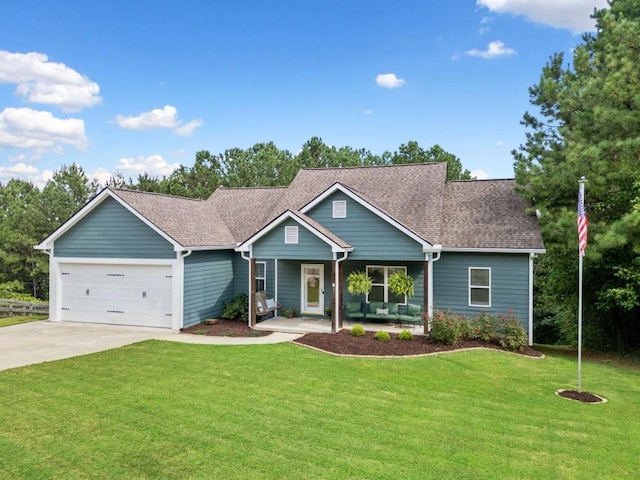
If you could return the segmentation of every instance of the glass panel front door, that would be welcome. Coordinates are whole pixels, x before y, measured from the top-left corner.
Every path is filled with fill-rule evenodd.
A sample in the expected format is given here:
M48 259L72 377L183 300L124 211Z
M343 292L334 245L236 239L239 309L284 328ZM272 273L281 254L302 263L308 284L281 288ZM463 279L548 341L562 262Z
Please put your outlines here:
M323 314L324 304L324 265L302 265L302 298L301 313L314 314Z

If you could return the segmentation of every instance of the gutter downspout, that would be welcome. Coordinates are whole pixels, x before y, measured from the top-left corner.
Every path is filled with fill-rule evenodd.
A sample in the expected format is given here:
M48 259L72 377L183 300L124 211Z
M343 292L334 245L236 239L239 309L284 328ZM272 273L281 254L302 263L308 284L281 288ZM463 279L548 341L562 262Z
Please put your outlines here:
M252 281L251 276L249 273L248 288L248 293L249 291L248 298L249 296L248 305L248 309L249 313L248 318L248 322L249 328L251 325L251 316L252 308L254 308L253 304L255 300L251 298L251 283ZM249 257L245 257L245 251L241 251L241 258L249 262L251 261L251 251L249 251ZM251 269L250 264L249 266L249 272Z
M179 256L180 260L178 267L179 272L177 272L178 282L177 288L178 292L178 298L177 319L176 324L172 324L172 330L180 330L184 325L184 274L185 270L184 265L184 259L192 254L194 252L191 250L185 250L187 251L182 251L182 255Z
M59 303L58 298L62 298L59 294L60 286L59 288L58 283L56 279L54 295L56 296L56 300L52 302L51 295L51 283L52 273L57 276L58 274L57 268L54 267L54 258L52 254L53 253L51 248L45 249L39 249L34 245L34 249L41 251L45 253L49 256L49 317L46 321L51 322L60 321L59 317L56 316L56 310L59 310Z
M441 250L436 251L427 254L428 260L428 292L427 294L429 302L427 313L428 322L424 326L424 333L428 334L430 330L430 320L433 316L433 263L437 261L441 258Z
M536 255L533 253L529 253L529 273L528 277L529 285L528 316L528 345L531 346L533 345L533 306L534 302L533 295L533 275L534 259Z
M345 251L344 256L338 259L336 253L335 266L335 280L334 278L336 293L334 300L333 312L335 313L334 318L334 328L336 332L338 331L339 321L340 304L341 290L341 286L339 280L339 263L340 263L347 259L349 252ZM340 287L340 291L336 290Z

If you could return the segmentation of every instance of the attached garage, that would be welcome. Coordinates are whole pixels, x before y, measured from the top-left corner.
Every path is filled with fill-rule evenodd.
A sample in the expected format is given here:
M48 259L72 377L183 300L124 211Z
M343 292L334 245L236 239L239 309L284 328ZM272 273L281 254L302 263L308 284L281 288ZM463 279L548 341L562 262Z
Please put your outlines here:
M58 268L60 276L60 319L64 321L100 323L168 328L172 328L172 267L168 265L139 265L60 263Z

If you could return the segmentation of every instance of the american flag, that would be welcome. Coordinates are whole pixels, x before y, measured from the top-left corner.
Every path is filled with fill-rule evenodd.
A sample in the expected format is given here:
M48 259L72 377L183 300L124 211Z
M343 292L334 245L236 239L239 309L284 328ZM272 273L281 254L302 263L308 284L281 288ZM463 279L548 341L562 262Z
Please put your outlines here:
M579 190L578 201L578 210L577 223L579 243L579 253L584 257L587 244L587 238L588 222L586 213L584 205L584 197L583 184Z

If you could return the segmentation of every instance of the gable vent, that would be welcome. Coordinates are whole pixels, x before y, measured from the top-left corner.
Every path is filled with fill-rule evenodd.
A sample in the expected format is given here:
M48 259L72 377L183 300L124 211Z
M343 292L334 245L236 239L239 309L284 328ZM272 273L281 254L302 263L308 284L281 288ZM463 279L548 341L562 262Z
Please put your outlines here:
M333 218L346 218L347 214L346 209L346 200L335 200L337 201L333 201Z
M285 244L298 244L298 227L296 226L286 226L285 229Z

